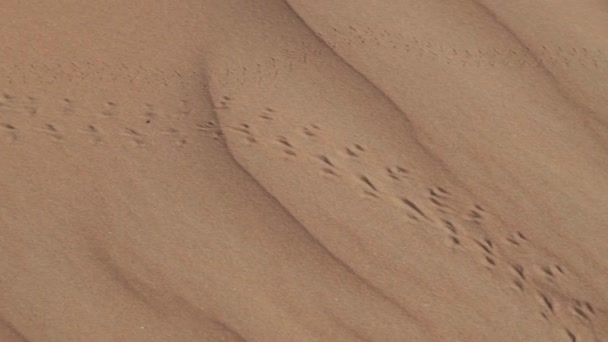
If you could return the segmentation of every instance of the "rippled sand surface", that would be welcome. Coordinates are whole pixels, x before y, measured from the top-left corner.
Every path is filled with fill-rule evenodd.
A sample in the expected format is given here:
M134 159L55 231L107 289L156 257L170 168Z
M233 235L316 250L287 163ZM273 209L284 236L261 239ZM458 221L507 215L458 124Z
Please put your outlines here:
M454 0L337 1L333 0L28 1L4 0L0 14L0 341L502 341L608 341L608 3L597 0Z

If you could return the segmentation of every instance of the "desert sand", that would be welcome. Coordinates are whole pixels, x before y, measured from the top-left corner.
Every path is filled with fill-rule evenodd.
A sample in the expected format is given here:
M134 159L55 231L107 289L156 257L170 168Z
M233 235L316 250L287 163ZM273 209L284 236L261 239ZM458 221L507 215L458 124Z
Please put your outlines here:
M32 1L4 0L0 12L0 341L531 341L608 341L608 3L597 0L558 1L432 0L342 1L328 0Z

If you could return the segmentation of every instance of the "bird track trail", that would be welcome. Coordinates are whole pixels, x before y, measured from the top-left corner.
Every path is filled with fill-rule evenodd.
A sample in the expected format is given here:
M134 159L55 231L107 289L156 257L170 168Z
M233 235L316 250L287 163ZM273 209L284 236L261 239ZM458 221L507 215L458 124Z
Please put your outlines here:
M359 192L362 199L370 200L373 205L390 206L403 212L404 229L415 229L420 225L427 227L426 231L432 238L444 241L445 247L466 254L471 262L484 266L496 277L503 280L506 287L537 303L539 315L552 324L561 326L565 334L580 340L580 335L591 336L595 334L595 325L603 323L605 310L595 307L590 299L579 298L572 294L582 280L572 273L566 263L540 251L524 232L504 227L497 229L492 227L501 223L479 202L469 202L466 195L456 194L446 186L434 184L423 184L415 169L400 163L379 168L374 156L376 152L357 142L341 147L332 137L332 129L316 121L303 127L291 127L282 123L281 110L270 108L260 108L257 116L251 121L236 126L230 125L222 126L226 139L240 148L245 148L262 158L282 158L285 162L300 164L303 172L316 167L318 176L326 181L338 183ZM226 95L216 108L228 116L233 98ZM603 312L597 323L597 312Z

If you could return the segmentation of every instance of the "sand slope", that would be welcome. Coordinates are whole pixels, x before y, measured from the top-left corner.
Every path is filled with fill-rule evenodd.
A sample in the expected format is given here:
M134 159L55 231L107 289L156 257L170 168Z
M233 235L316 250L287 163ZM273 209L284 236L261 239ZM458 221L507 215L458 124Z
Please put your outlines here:
M0 11L0 44L7 47L0 55L0 341L602 341L608 338L608 147L606 6L600 1L521 2L473 1L387 1L383 3L280 0L249 2L230 0L80 3L71 1L22 3L10 0Z

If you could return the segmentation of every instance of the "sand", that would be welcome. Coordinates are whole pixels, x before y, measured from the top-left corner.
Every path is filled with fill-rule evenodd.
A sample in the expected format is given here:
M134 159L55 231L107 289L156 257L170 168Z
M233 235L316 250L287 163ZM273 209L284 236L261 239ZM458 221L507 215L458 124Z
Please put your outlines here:
M0 15L0 342L8 341L608 341L608 4L598 0L526 1L461 0L337 1L333 0L33 1L4 0Z

